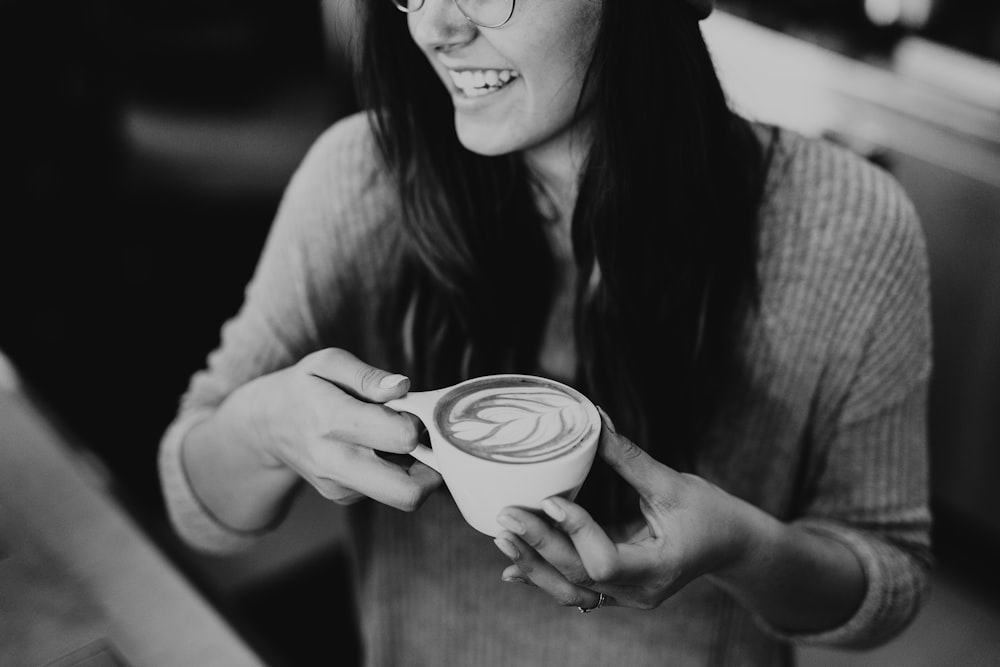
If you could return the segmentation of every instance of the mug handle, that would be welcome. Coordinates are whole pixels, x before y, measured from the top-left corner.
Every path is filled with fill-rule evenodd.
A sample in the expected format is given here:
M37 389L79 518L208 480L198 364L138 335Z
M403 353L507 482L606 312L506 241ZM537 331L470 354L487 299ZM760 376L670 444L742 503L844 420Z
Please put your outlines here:
M411 456L433 469L440 474L441 472L437 459L431 448L419 443L415 449L409 453Z
M388 401L383 405L399 412L408 412L417 416L429 431L435 428L433 421L434 410L438 400L448 389L447 388L432 391L412 392L401 398ZM419 443L416 448L410 452L411 456L440 473L440 467L436 456L431 448Z

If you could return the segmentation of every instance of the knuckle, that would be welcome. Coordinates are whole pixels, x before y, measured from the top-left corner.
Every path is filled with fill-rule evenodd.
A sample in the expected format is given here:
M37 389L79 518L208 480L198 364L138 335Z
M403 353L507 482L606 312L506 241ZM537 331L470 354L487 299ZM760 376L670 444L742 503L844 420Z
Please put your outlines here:
M316 479L312 484L319 494L326 499L335 502L339 502L350 497L354 492L334 482L324 479Z
M361 494L357 493L352 493L338 498L332 498L331 500L337 504L343 506L348 506L353 505L361 501L365 497Z
M639 446L627 438L621 437L622 446L621 455L623 460L630 461L641 458L646 453Z
M640 594L632 605L641 610L650 610L658 608L670 595L665 592L659 589L646 591Z
M378 387L378 382L383 372L371 366L364 364L355 370L355 381L358 388L366 391L374 389Z
M576 591L560 591L553 596L558 605L570 607L580 606L584 604L582 597Z
M295 365L297 368L307 369L313 367L316 363L319 357L323 352L322 350L309 353L302 357Z
M561 524L562 529L569 535L577 535L585 531L589 525L585 517L572 513L567 513L567 517Z
M648 494L640 499L640 504L644 509L649 511L654 514L672 514L676 508L676 504L673 499L664 494L654 492Z
M607 560L600 560L593 564L588 568L588 572L594 581L599 582L612 582L619 576L619 570L617 564Z
M332 364L336 364L343 363L348 356L346 351L340 348L334 347L328 347L321 350L318 353L323 361Z
M396 419L397 427L392 437L391 444L403 452L410 452L418 442L419 432L415 421L404 416Z
M548 543L546 536L531 530L527 530L524 535L520 535L521 539L537 551L544 551Z
M412 512L419 508L422 503L424 496L424 491L419 485L406 486L397 500L397 508L406 512Z
M299 363L306 368L310 369L320 367L329 364L334 364L338 362L340 358L340 350L336 348L324 348L313 352L305 356Z

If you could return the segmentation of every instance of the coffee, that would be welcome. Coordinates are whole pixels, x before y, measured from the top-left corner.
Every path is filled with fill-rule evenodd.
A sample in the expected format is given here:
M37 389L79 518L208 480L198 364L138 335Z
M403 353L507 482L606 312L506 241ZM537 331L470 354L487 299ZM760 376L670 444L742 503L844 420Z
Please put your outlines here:
M535 463L552 459L568 454L589 440L594 431L593 420L587 409L587 400L571 389L537 378L518 377L486 378L458 386L445 395L437 405L434 418L438 431L456 447L476 457L501 463Z
M543 499L556 495L572 500L585 480L594 460L601 428L601 419L595 406L577 390L545 378L522 375L496 375L475 378L450 387L414 392L385 403L388 408L416 415L427 427L432 447L419 445L410 453L413 457L440 473L462 515L472 527L487 535L496 536L502 528L495 519L504 507L515 506L540 512Z

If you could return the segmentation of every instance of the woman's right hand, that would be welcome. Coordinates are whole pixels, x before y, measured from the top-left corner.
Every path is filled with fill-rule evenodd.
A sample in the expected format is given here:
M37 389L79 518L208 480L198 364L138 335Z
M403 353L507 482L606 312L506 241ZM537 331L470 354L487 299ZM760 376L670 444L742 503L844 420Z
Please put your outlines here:
M423 429L421 422L413 415L394 411L380 404L405 395L409 389L409 379L370 366L345 350L329 348L308 355L293 366L253 380L231 396L243 412L243 421L249 428L249 443L265 467L292 471L313 486L322 496L341 504L349 504L366 497L405 511L415 510L443 480L437 472L417 460L407 466L383 458L379 453L406 454L413 450Z

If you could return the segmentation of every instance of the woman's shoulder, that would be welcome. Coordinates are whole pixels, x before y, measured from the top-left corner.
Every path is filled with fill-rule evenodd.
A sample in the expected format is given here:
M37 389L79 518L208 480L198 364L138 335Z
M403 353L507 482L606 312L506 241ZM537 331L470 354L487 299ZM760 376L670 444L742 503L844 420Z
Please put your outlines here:
M910 225L916 222L915 212L908 196L892 174L854 151L824 138L807 136L789 129L775 129L771 162L766 182L765 213L768 206L780 213L794 213L802 224L810 226L834 224L840 226L866 228L870 231L878 231L888 224Z
M381 164L376 142L365 113L357 113L337 121L315 140L294 174L284 194L279 218L294 217L293 223L314 234L345 236L366 235L385 226L397 208L395 190Z
M339 280L352 270L366 276L368 271L378 271L398 245L399 225L395 224L399 208L395 190L380 163L374 138L364 114L357 114L338 121L317 138L297 169L285 191L272 227L270 244L281 249L280 255L289 262L305 265L312 281Z
M853 151L823 138L811 137L786 129L775 131L761 214L762 255L788 262L824 259L831 268L857 268L866 262L891 261L900 255L899 250L907 247L922 253L923 238L919 220L910 198L892 174Z
M340 119L324 131L313 143L296 172L292 182L305 180L323 182L329 187L362 190L384 185L377 147L367 116L364 112L359 112Z
M360 111L339 119L319 135L309 150L309 156L324 160L332 160L338 158L347 158L360 166L368 164L374 165L376 157L376 145L367 113Z

